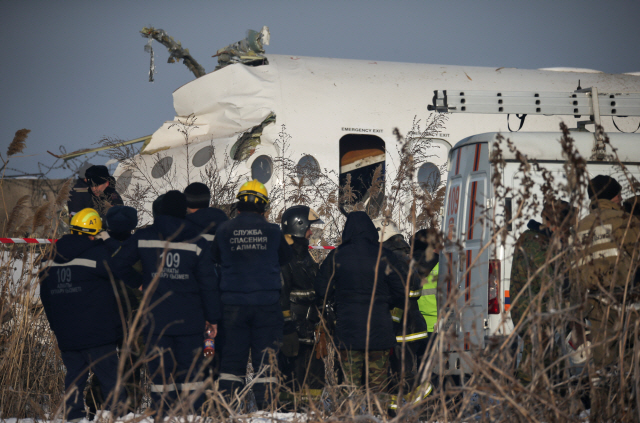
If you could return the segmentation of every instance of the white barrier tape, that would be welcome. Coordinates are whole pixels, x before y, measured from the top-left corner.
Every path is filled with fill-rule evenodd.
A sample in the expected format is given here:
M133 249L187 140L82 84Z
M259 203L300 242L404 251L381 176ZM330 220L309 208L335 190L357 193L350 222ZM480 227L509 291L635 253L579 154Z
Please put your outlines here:
M0 238L0 243L3 244L50 244L55 243L58 239L48 239L26 238Z

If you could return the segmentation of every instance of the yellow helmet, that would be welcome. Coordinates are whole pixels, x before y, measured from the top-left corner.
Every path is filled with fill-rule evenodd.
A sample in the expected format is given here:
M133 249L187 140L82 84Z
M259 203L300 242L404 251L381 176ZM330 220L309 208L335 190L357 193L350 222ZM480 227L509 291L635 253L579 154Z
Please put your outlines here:
M261 203L266 205L269 204L268 192L264 185L260 182L255 179L242 185L236 197L239 201L243 202L260 204Z
M102 220L97 211L91 208L85 208L73 216L70 223L71 234L78 234L97 235L102 229Z

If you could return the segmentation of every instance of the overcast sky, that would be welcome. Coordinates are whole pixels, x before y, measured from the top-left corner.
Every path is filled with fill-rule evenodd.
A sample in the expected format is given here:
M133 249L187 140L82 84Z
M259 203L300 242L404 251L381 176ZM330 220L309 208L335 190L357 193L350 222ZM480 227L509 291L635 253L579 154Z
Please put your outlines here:
M138 33L145 25L164 29L184 45L209 73L218 62L212 56L216 50L245 37L247 28L258 30L265 24L271 29L271 45L266 47L267 53L292 55L476 66L532 68L555 67L575 67L596 69L609 73L639 72L640 68L639 39L640 1L615 1L574 0L537 1L498 0L466 1L207 1L16 1L0 0L0 37L4 62L0 70L0 90L2 101L0 117L1 152L3 156L17 129L31 128L24 157L12 159L9 166L30 173L38 172L38 163L54 163L45 150L57 152L62 144L68 152L93 146L104 136L128 140L150 134L165 121L174 118L171 92L194 78L183 64L166 64L168 52L156 42L156 83L148 83L149 55L142 50L146 42ZM52 176L65 176L59 171Z

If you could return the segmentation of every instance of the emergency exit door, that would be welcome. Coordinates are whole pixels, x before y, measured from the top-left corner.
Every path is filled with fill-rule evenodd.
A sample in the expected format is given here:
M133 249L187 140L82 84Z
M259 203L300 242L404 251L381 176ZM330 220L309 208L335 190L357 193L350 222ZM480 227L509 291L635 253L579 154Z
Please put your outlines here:
M361 203L374 215L381 208L384 198L385 164L385 143L381 138L371 135L347 134L341 138L339 143L340 169L339 181L340 185L339 204L341 209L345 212L350 212L354 204ZM375 181L380 189L372 193L371 188ZM349 181L350 190L344 189ZM376 180L376 171L379 167L379 172Z

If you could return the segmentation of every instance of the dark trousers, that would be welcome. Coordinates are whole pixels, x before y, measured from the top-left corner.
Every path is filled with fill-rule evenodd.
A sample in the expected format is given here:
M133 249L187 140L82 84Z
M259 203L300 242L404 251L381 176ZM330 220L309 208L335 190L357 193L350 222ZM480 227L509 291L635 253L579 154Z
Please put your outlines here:
M292 391L298 391L304 386L313 389L322 389L324 386L325 375L324 362L321 358L316 358L316 352L313 345L300 343L298 355L294 357L286 357L280 351L279 358L279 362L280 370L287 386Z
M151 341L148 345L148 352L152 357L148 364L149 374L152 380L151 391L152 406L159 413L167 409L180 397L184 399L198 389L201 393L191 400L194 411L201 407L205 399L202 364L203 358L202 352L204 341L204 334L173 336L164 335L160 337L155 334L151 336Z
M226 339L221 361L219 384L220 390L224 392L228 400L233 399L233 392L243 387L243 379L246 375L248 358L250 353L255 376L253 390L257 405L261 409L266 408L275 397L274 386L277 380L274 372L264 369L270 362L269 350L277 352L282 341L284 324L281 307L278 303L270 305L224 305L223 310L224 318L223 322Z
M103 346L73 351L62 351L61 356L67 371L65 379L66 402L67 420L86 417L85 412L83 393L87 380L89 369L99 378L102 391L106 397L113 393L117 381L118 359L116 352L116 343L111 343ZM127 399L123 388L118 395L118 400L123 402ZM107 409L113 398L104 404Z
M419 376L418 372L428 344L428 338L418 340L405 343L404 375L404 388L404 392L414 388L417 382ZM400 385L402 373L402 344L398 344L393 348L393 352L390 358L390 364L392 375L393 383L397 388Z

